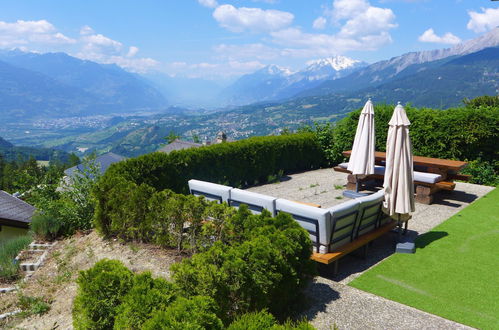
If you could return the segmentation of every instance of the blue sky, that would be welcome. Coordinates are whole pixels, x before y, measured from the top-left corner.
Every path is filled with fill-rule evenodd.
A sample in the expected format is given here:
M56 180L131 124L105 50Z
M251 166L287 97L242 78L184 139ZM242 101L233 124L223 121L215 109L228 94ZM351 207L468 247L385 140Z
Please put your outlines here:
M312 0L123 0L87 0L83 1L51 0L3 0L0 12L0 48L45 52L52 51L63 51L78 57L104 63L115 63L134 72L160 71L168 74L213 79L224 79L251 72L268 64L276 64L296 70L305 66L307 61L339 54L370 63L413 51L450 47L459 42L474 38L499 25L499 3L488 0L336 0L332 1Z

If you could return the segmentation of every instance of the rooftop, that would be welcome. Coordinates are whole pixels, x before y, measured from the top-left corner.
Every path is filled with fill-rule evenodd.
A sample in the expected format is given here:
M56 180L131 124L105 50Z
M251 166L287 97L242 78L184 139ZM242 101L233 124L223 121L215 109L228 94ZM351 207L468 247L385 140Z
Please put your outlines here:
M32 217L35 210L35 207L29 204L18 198L13 196L6 192L0 189L0 224L16 226L27 227L30 222Z

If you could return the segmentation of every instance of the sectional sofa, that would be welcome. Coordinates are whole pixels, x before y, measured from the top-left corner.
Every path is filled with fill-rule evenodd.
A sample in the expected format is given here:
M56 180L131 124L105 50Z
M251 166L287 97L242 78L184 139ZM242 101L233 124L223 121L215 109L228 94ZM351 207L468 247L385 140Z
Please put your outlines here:
M381 210L384 194L382 190L370 195L350 200L326 209L319 208L292 201L221 185L197 180L189 180L188 184L191 194L199 196L204 196L208 199L221 203L226 201L230 206L237 207L242 204L246 204L253 213L257 214L266 209L274 216L281 212L289 213L303 228L307 230L313 243L315 253L327 254L347 245L366 233L373 231L391 221Z

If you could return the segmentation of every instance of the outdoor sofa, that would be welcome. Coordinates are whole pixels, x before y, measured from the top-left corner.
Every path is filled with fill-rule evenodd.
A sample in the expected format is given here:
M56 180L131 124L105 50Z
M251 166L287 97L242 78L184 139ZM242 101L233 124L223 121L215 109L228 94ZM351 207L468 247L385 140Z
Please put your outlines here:
M332 207L324 209L307 205L292 201L207 182L196 180L189 180L188 184L191 194L198 195L204 195L208 199L220 202L227 202L230 206L237 207L242 204L246 204L253 213L259 213L265 208L274 216L281 212L289 213L309 234L313 244L315 253L324 254L330 253L354 241L358 238L383 226L392 220L381 211L384 194L382 190L370 195L353 199Z

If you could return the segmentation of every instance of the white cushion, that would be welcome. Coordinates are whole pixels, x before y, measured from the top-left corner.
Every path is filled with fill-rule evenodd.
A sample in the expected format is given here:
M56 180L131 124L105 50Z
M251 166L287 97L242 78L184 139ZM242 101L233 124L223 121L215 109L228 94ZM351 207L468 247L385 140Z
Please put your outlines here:
M316 228L314 224L300 219L300 217L315 220L318 222L319 230L319 243L323 245L327 245L329 244L331 228L330 213L328 209L324 209L302 204L283 199L276 199L276 211L282 211L291 214L296 221L305 229L315 232ZM311 240L316 244L316 237L310 233Z
M213 201L224 202L228 202L230 195L230 190L234 188L231 187L198 180L191 179L188 182L190 193L197 196L203 195L208 200Z
M441 175L433 173L414 171L414 181L416 181L428 183L436 183L443 180L443 178ZM375 172L373 173L380 175L384 175L385 173L385 166L375 165ZM346 169L348 166L348 162L343 162L345 163L340 163L338 166Z
M383 166L375 165L375 169L374 174L383 175L384 175L385 171L385 167ZM338 164L339 167L347 169L349 163L347 162L342 163Z
M433 173L429 173L414 171L414 181L416 181L428 183L436 183L440 181L442 181L443 178L442 175Z
M276 198L262 194L257 193L243 190L235 188L230 191L230 195L229 204L232 206L238 207L239 204L247 204L252 213L261 213L255 206L267 209L274 217L276 212L275 208L275 204Z

